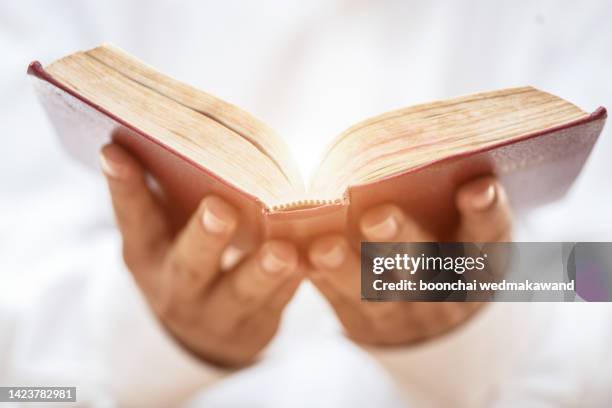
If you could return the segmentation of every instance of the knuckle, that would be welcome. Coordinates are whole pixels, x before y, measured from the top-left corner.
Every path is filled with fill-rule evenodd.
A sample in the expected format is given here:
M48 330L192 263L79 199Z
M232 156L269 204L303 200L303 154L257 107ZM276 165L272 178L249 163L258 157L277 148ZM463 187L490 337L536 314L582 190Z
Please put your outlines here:
M199 267L193 264L188 256L177 255L169 257L168 273L172 275L175 280L180 283L181 286L193 288L197 285L200 279L201 272Z
M194 326L199 325L201 321L201 316L199 312L198 304L194 302L191 296L186 296L186 292L182 286L175 281L173 277L167 278L166 274L166 279L162 279L159 283L157 288L154 292L154 308L157 314L163 321L189 325Z
M233 298L241 307L246 307L254 303L257 298L257 295L254 288L257 286L246 283L244 277L240 277L236 276L232 280L230 284L230 289L232 293Z
M173 290L168 290L156 298L154 308L156 313L163 322L170 322L176 325L187 327L197 327L203 322L199 312L194 304L185 302L184 298L180 292Z

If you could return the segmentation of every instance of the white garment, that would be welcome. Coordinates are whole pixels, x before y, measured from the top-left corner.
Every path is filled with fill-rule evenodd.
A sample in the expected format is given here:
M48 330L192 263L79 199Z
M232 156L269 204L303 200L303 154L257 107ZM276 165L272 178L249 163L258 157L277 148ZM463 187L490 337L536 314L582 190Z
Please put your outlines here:
M326 143L355 121L395 108L477 91L530 84L561 96L590 111L600 105L612 107L612 27L610 2L534 1L528 2L446 1L309 1L209 2L97 1L24 1L0 3L0 124L5 154L0 162L0 385L77 385L79 399L84 405L168 406L192 397L192 405L284 407L393 406L403 404L386 373L400 386L404 400L417 406L602 406L610 404L612 308L607 304L497 304L456 332L418 348L364 351L343 337L331 310L309 284L304 285L288 308L281 331L259 364L210 385L223 374L183 353L154 321L119 258L119 237L115 231L103 178L85 171L65 156L32 92L24 71L32 58L47 63L62 55L109 40L163 71L247 109L283 134L306 174L312 172ZM612 241L610 131L606 129L577 183L565 199L517 220L520 240Z

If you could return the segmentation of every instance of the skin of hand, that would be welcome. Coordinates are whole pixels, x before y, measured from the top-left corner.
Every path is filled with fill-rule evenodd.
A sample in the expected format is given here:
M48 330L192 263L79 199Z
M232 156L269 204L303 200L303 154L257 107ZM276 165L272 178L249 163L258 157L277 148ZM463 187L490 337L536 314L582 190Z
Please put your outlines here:
M125 150L116 144L103 146L101 153L101 166L108 183L117 222L123 241L123 255L125 262L152 309L170 333L188 350L204 360L222 366L240 366L250 363L269 342L277 330L283 310L302 281L303 273L299 266L297 249L292 243L275 240L264 242L255 253L248 255L231 270L222 270L221 265L222 255L230 242L239 222L237 210L216 196L205 197L189 221L178 234L171 233L168 219L163 207L145 183L145 171L141 164Z
M384 346L403 345L423 341L445 333L466 321L480 309L483 303L477 302L369 302L360 300L360 259L358 251L352 248L346 237L339 235L329 235L313 241L309 247L308 254L313 270L309 272L309 278L333 307L348 336L361 343ZM459 226L454 236L455 242L505 242L511 240L511 214L504 188L492 177L483 177L461 187L456 194L456 204L460 214ZM372 208L364 213L359 224L363 241L390 242L433 242L440 241L396 206L388 204Z

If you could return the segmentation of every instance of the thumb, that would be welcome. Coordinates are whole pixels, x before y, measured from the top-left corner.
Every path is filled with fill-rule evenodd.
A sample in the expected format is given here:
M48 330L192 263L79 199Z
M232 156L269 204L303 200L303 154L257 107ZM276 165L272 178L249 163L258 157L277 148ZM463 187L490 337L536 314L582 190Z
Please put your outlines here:
M139 269L157 255L160 247L168 244L169 240L167 222L165 214L146 184L144 167L120 145L110 144L103 147L100 154L101 168L106 178L110 192L117 223L123 239L123 252L126 263L131 270Z

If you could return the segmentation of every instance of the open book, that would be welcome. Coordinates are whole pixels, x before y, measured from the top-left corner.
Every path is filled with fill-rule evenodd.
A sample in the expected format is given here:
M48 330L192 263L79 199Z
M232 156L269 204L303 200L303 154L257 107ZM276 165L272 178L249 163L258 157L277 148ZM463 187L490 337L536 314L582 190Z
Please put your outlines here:
M283 140L268 126L237 107L167 76L111 45L103 45L88 51L71 54L43 68L39 62L31 63L28 72L36 78L35 85L43 105L68 150L83 161L96 165L100 146L112 139L134 153L142 161L158 184L160 192L180 226L206 194L219 194L241 210L243 236L282 236L299 240L316 234L354 229L354 215L373 204L397 202L435 233L447 231L457 219L452 197L458 185L478 176L495 173L505 185L514 208L526 208L555 199L564 194L580 171L604 125L606 112L603 107L590 114L558 97L531 87L514 88L476 94L399 109L363 121L349 128L335 139L326 152L313 179L305 186Z

